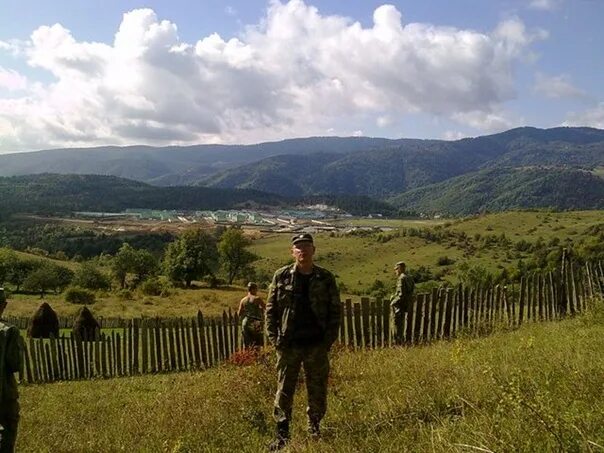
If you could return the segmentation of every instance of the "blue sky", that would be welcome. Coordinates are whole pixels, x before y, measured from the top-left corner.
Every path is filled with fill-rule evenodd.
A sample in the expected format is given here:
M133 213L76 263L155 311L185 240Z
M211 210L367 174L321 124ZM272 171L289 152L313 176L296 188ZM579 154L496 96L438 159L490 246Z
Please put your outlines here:
M488 134L519 126L553 127L562 125L604 127L604 87L600 80L604 71L604 2L597 0L522 0L397 1L388 3L364 0L334 1L168 1L96 0L81 1L0 0L0 153L60 147L138 144L248 143L316 135L407 137L449 139Z

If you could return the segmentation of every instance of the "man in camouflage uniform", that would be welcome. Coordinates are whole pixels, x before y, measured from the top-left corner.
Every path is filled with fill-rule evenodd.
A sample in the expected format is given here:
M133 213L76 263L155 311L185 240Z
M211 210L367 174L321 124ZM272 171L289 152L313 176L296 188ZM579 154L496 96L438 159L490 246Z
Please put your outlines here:
M0 425L2 429L0 432L0 453L11 453L15 451L15 446L17 435L17 431L19 420L19 409L17 383L14 376L15 372L21 371L22 367L22 340L19 331L16 327L12 326L0 321ZM6 306L7 302L4 290L0 287L0 318Z
M313 263L315 248L311 234L300 234L292 238L292 252L295 262L276 271L269 289L266 312L266 327L269 339L276 349L277 355L278 387L274 404L274 417L277 424L277 437L268 448L273 451L282 449L289 439L289 431L294 393L300 369L303 365L308 397L307 413L309 433L315 437L320 435L319 425L326 411L329 364L328 352L338 336L341 306L339 294L333 274Z
M397 284L395 293L391 297L390 305L393 311L394 329L395 340L396 344L402 344L403 340L403 332L404 316L410 308L414 290L414 282L412 277L406 274L406 264L402 261L398 261L395 266L394 269L397 276Z

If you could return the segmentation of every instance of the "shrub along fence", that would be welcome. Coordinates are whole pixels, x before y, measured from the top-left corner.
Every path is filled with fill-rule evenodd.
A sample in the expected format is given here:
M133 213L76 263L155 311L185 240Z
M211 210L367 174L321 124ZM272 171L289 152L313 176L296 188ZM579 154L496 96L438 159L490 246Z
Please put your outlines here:
M144 318L103 323L102 327L109 330L98 330L93 338L78 339L72 336L47 339L26 339L25 366L20 378L27 383L42 383L63 380L102 378L164 372L206 369L224 361L242 348L239 319L229 311L220 318L205 319L200 311L196 317L174 319ZM444 288L416 296L402 322L404 345L420 345L465 334L486 335L496 326L515 327L527 322L556 320L583 311L591 300L602 298L604 290L604 266L601 262L579 266L564 258L561 268L554 272L535 274L521 280L519 285L470 288L460 285L453 288ZM338 342L352 349L389 347L394 345L390 307L388 301L361 298L360 302L344 301Z

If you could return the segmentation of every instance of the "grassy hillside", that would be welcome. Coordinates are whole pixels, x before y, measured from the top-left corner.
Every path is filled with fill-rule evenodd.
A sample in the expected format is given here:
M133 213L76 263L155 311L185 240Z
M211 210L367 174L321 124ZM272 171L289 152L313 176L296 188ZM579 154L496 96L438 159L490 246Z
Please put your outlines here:
M424 266L435 274L439 273L449 281L455 282L457 270L461 263L478 264L493 272L516 264L519 259L526 259L530 254L513 249L514 244L520 241L536 242L540 236L545 243L555 239L563 243L568 240L576 244L586 237L589 228L602 223L604 219L604 211L584 211L553 213L542 211L516 211L468 218L444 223L440 220L432 221L382 220L374 219L353 221L351 226L365 225L386 226L395 230L388 232L370 232L354 234L336 234L322 233L315 236L317 251L316 259L318 263L333 271L348 291L355 292L364 291L378 279L389 285L394 281L392 270L393 264L404 259L412 270ZM289 260L289 234L274 234L254 241L252 251L262 258L254 264L261 273L271 273ZM443 235L445 239L401 235L404 229L421 229ZM485 244L485 238L503 235L510 241L510 245ZM438 265L438 259L445 256L455 261L448 265ZM463 241L458 238L460 234L466 235Z
M501 332L485 339L462 339L429 347L360 352L338 351L333 355L329 394L329 407L322 440L312 441L304 432L305 391L301 387L295 401L292 451L305 452L427 452L504 451L524 452L547 451L600 451L604 445L604 313L601 305L598 310L578 318L555 323L527 325L514 332ZM19 452L74 451L208 451L258 452L264 450L272 435L271 405L275 386L274 358L270 352L253 366L242 367L227 365L206 372L124 378L107 381L72 382L21 388L22 422L19 440Z

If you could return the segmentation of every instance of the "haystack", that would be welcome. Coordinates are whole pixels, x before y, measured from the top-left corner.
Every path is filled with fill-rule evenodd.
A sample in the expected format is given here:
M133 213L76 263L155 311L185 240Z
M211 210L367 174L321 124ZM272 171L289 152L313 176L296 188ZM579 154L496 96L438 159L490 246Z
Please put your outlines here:
M56 313L47 302L43 302L36 311L33 316L29 325L27 333L28 337L35 338L49 338L52 336L58 339L59 335L59 321Z
M95 340L97 331L100 331L100 325L94 317L91 311L86 307L82 307L79 311L74 323L72 330L72 335L73 337L82 341L90 341Z

